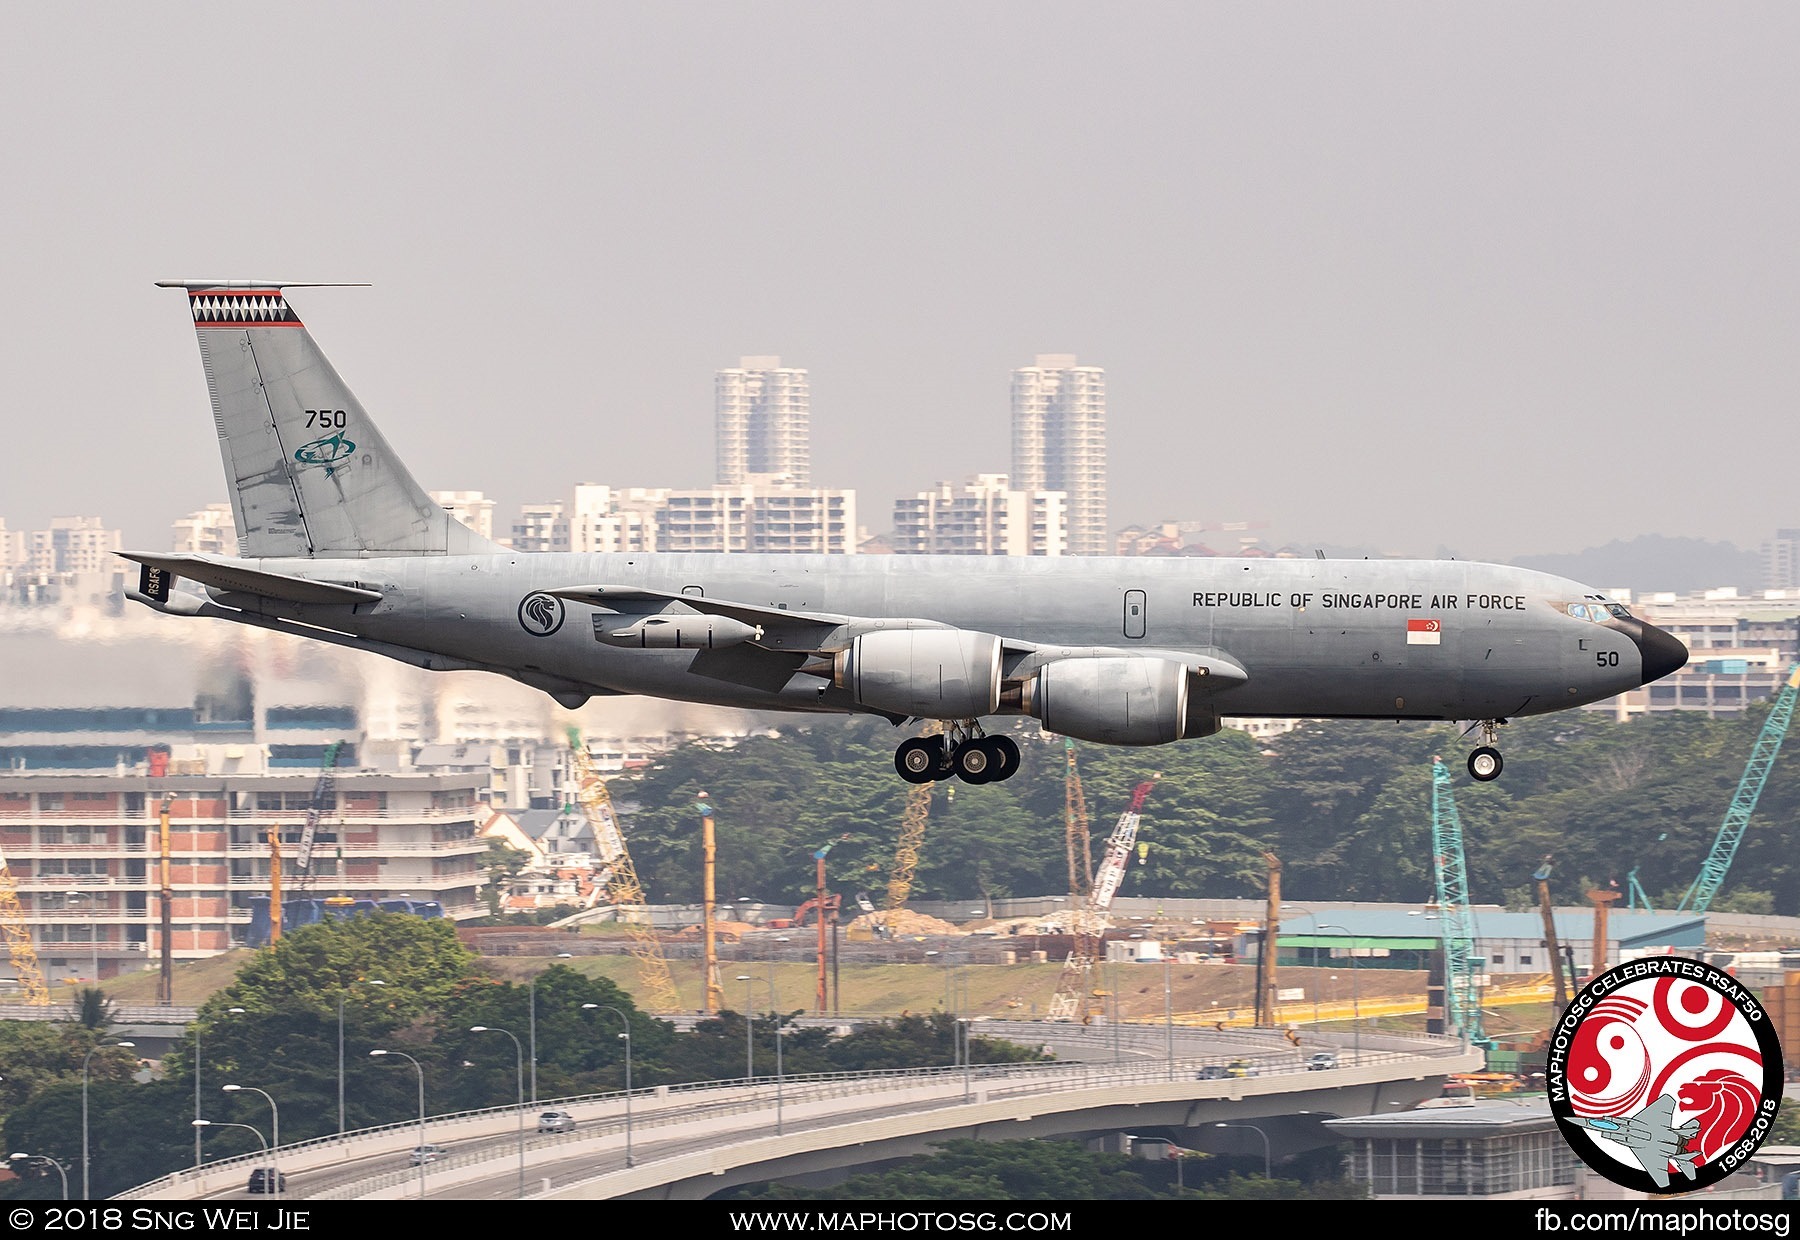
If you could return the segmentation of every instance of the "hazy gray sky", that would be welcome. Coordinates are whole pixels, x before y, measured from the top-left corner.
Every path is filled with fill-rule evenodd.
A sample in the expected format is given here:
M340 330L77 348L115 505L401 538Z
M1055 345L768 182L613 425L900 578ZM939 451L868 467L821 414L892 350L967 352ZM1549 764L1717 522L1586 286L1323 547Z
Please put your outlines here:
M1755 544L1777 525L1798 525L1800 273L1800 9L1790 4L944 4L908 3L0 6L1 338L10 403L0 513L14 529L73 512L103 514L137 545L166 546L168 521L225 493L191 325L181 298L151 281L185 276L372 281L372 289L295 291L294 306L426 487L486 489L503 507L560 494L571 481L700 486L712 479L711 374L743 354L774 353L812 372L814 480L857 487L865 525L886 529L895 495L1008 464L1007 372L1039 352L1070 352L1109 371L1112 521L1263 519L1307 539L1494 557L1581 547L1650 531Z

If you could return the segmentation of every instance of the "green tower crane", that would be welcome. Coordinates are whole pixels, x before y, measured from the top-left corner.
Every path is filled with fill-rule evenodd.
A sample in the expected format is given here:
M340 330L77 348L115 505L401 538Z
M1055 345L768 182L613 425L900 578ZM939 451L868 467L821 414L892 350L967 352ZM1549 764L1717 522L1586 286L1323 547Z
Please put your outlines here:
M1460 818L1452 793L1449 770L1439 758L1433 760L1432 819L1436 896L1443 928L1447 1027L1463 1035L1471 1045L1485 1042L1476 972L1475 931L1469 900Z
M1791 668L1786 684L1777 695L1759 735L1718 833L1698 875L1677 906L1677 911L1705 912L1723 883L1788 730L1800 684L1800 663Z

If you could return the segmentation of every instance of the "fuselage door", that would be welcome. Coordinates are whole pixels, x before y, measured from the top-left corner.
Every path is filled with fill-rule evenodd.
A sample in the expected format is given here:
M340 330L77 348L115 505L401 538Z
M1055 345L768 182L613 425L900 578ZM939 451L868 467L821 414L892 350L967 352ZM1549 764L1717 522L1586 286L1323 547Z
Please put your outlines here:
M1124 597L1123 626L1124 637L1132 639L1142 639L1146 636L1147 616L1147 600L1145 590L1126 590Z

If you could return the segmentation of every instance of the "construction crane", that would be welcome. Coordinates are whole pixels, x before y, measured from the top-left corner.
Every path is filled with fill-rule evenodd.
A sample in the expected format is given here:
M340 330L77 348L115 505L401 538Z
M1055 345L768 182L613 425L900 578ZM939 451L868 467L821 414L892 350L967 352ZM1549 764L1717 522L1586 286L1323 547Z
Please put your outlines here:
M1469 899L1460 817L1453 797L1449 771L1440 758L1433 759L1432 827L1437 902L1442 920L1445 956L1447 1025L1473 1044L1485 1041L1474 960L1475 933Z
M0 851L0 934L3 934L16 977L23 991L25 1003L35 1006L49 1006L51 999L44 975L29 932L14 880L4 855Z
M308 804L295 857L295 867L298 880L297 895L302 898L309 896L314 873L311 867L319 823L333 804L335 796L335 771L343 745L343 741L335 741L325 749L321 769ZM340 891L340 896L328 903L347 905L353 902ZM340 883L343 878L340 865Z
M1791 669L1785 686L1780 690L1764 723L1708 856L1703 861L1700 872L1677 906L1678 911L1705 912L1723 883L1788 730L1800 684L1800 663Z
M1552 870L1552 858L1546 855L1540 867L1534 873L1545 940L1551 958L1555 993L1556 1010L1559 1014L1568 1007L1569 999L1568 978L1565 974L1561 949L1556 931L1548 880Z
M1087 901L1072 912L1070 929L1074 942L1047 1010L1047 1019L1055 1021L1079 1020L1083 1025L1093 1020L1093 974L1099 959L1099 947L1109 908L1123 880L1137 834L1142 807L1160 774L1136 786L1129 807L1121 815L1108 840Z
M893 869L889 880L885 906L887 912L896 911L904 907L909 897L916 873L935 786L934 781L910 786L907 798ZM934 720L927 724L921 736L941 735L943 722Z
M1075 745L1072 739L1065 737L1065 829L1069 884L1069 908L1082 908L1091 894L1093 882L1090 825L1084 792L1078 769Z
M631 934L630 953L639 961L641 978L653 1010L669 1012L680 1008L679 996L659 940L643 915L644 895L608 790L594 768L585 742L576 728L568 729L577 799L594 832L599 883L608 901L621 910ZM627 905L638 910L631 916L622 911Z

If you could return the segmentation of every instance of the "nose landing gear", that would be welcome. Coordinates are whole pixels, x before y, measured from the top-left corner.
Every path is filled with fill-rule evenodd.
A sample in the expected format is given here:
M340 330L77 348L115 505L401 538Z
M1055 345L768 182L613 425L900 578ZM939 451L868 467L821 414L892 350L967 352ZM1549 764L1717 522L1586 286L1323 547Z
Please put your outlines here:
M930 735L909 739L898 747L895 754L895 767L900 776L909 783L922 784L954 776L972 785L1001 781L1011 777L1020 767L1020 750L1012 738L1002 735L989 736L982 733L977 720L954 721L946 725L947 736Z
M1482 744L1470 752L1466 763L1470 776L1478 782L1489 782L1499 778L1504 766L1503 758L1496 745L1498 737L1496 728L1506 720L1490 720L1482 720L1479 725L1482 733Z

